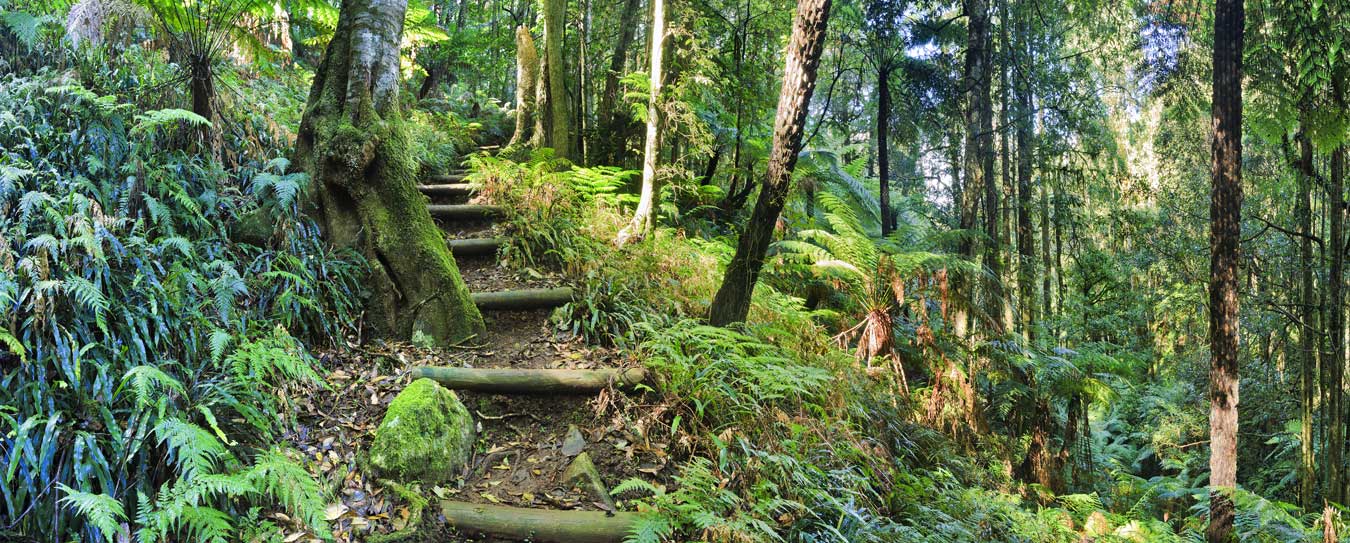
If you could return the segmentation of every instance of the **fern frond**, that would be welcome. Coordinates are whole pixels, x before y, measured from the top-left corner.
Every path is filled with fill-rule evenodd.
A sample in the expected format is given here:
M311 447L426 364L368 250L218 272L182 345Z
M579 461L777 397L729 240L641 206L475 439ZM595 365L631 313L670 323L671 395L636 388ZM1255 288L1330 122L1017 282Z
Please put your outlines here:
M60 500L61 504L71 508L79 515L85 518L87 522L98 530L106 541L115 541L122 525L127 519L123 506L119 501L105 494L95 494L76 490L64 484L58 484L59 490L65 494Z

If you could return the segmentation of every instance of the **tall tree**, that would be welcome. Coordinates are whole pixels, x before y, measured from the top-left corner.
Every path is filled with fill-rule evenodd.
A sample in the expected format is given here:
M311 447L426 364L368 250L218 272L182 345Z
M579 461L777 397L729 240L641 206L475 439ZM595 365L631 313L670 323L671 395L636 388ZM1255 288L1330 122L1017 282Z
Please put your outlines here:
M515 146L530 140L534 124L538 79L539 61L533 38L525 25L519 25L516 30L517 62L516 113L515 129L508 145Z
M902 25L908 5L907 0L869 0L865 10L863 24L865 42L864 55L875 71L877 96L875 131L877 169L879 185L879 200L882 236L888 235L895 227L895 217L890 201L890 155L889 138L891 130L892 99L890 85L892 76L897 70L905 49L903 40Z
M483 333L484 324L443 238L427 211L425 198L415 189L419 167L409 151L409 135L401 117L399 101L400 45L407 0L343 0L337 27L317 69L297 138L297 162L310 174L312 195L326 237L336 245L358 249L372 265L367 315L373 325L388 336L407 339L420 332L446 345Z
M1019 15L1016 22L1018 39L1013 53L1015 60L1014 91L1016 104L1017 188L1017 235L1018 273L1017 277L1020 317L1028 340L1034 341L1037 303L1035 282L1036 272L1036 260L1032 219L1032 120L1033 112L1030 73L1034 60L1023 17Z
M536 104L539 109L543 133L535 134L539 145L554 148L556 157L571 158L569 137L570 129L569 103L567 99L565 68L563 56L563 35L565 31L567 5L566 0L542 0L543 36L545 50L543 55L542 80L539 94L542 98ZM537 124L536 130L542 128Z
M1206 536L1210 543L1227 543L1231 540L1235 513L1231 494L1236 488L1237 436L1239 392L1238 368L1239 326L1239 277L1240 223L1243 192L1241 181L1242 143L1242 68L1244 17L1243 0L1216 0L1214 27L1212 108L1212 198L1210 208L1211 230L1210 234L1209 337L1211 346L1210 395L1211 406L1210 421L1211 446L1210 467L1210 521Z
M832 0L799 0L793 29L788 46L782 85L774 125L773 140L765 180L748 224L738 241L737 249L724 275L722 283L711 304L709 321L712 325L719 326L744 321L749 311L751 296L777 221L789 195L791 177L800 149L808 107L813 93Z
M595 155L599 161L606 163L618 163L623 146L623 138L618 136L627 122L621 111L617 111L615 106L618 101L621 77L636 31L641 0L625 0L619 21L618 36L610 61L596 112L596 123L604 129L595 148Z
M986 0L964 0L965 14L968 18L967 41L963 79L963 89L966 94L966 105L964 113L965 131L965 147L962 178L956 196L958 207L958 223L961 230L974 231L980 194L993 168L985 169L986 155L992 148L992 106L990 98L990 58L989 5ZM973 290L967 278L955 277L954 284L956 297L952 314L952 329L955 336L962 338L968 336L969 312L973 299ZM975 246L970 236L962 236L957 252L973 261L975 255Z
M650 58L650 75L642 179L639 200L634 216L629 225L619 232L616 242L620 247L631 241L641 241L652 228L652 215L654 204L656 175L662 134L661 130L662 126L659 101L662 89L663 76L662 69L663 51L665 44L665 0L652 0L652 34Z

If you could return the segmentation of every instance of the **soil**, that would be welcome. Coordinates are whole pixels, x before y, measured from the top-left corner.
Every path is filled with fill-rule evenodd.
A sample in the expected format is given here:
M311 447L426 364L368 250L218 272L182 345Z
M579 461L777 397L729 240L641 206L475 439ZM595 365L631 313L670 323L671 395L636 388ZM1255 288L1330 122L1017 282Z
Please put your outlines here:
M413 501L368 470L364 457L388 404L409 381L409 369L423 364L492 368L615 368L635 365L613 349L590 346L558 333L549 320L549 310L531 311L496 311L484 313L488 332L473 345L445 350L426 350L403 344L368 345L320 355L329 388L288 391L297 406L286 441L305 455L305 465L334 495L327 513L337 542L363 541L376 534L414 534L403 541L503 541L463 536L446 526L436 504L437 498L535 508L600 510L606 507L582 490L560 482L573 456L564 453L563 444L572 426L585 438L585 447L609 488L632 476L669 483L667 445L645 437L651 420L633 420L637 401L612 390L582 396L510 395L457 392L479 425L477 450L462 479L450 485L406 489L431 502L423 511L419 530ZM473 292L558 286L565 283L558 276L523 276L499 265L493 257L457 258L465 282ZM490 224L442 225L449 238L496 236ZM618 509L631 510L632 505L616 499ZM277 515L278 524L295 525L290 519Z

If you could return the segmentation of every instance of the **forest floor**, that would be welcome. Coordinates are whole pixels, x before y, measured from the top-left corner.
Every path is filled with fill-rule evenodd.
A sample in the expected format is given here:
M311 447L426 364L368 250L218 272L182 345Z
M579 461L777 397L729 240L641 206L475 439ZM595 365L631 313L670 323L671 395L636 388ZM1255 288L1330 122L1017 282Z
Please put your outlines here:
M550 310L484 312L488 334L464 347L441 350L422 349L406 344L369 345L346 352L322 353L328 390L316 387L292 392L297 407L288 441L307 456L306 467L337 494L327 513L337 542L363 541L375 534L410 533L419 511L413 500L369 471L366 456L388 404L411 380L410 369L422 365L491 368L616 368L633 364L616 350L589 346L556 331L549 321ZM476 452L460 482L443 486L407 489L429 501L421 513L426 522L411 540L464 541L498 541L458 535L446 525L435 502L439 499L561 510L601 510L607 507L582 490L563 483L563 474L580 449L589 454L608 488L633 476L669 483L667 445L646 439L632 415L641 411L633 400L611 389L594 395L503 395L457 391L478 425ZM481 292L559 286L560 280L546 276L524 277L501 266L493 256L456 258L470 291ZM491 224L442 225L450 238L489 237Z

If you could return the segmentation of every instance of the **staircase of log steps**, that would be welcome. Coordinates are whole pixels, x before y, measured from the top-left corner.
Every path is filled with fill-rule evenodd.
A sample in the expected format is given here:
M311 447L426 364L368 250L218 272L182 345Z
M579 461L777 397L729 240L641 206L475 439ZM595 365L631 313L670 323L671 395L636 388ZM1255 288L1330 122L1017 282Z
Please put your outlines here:
M568 543L617 543L623 540L636 518L635 514L624 512L526 508L440 499L440 509L448 524L460 531L509 540ZM643 369L543 369L440 367L423 366L412 369L412 378L429 378L452 390L505 395L578 395L595 394L613 385L618 390L631 390L647 378ZM466 182L467 172L462 170L448 174L428 177L417 189L431 200L427 209L444 230L451 231L457 226L488 226L504 215L501 206L467 204L479 187ZM571 301L574 292L569 286L545 289L527 289L472 293L473 302L483 312L538 310L559 307ZM500 237L464 237L447 240L456 261L494 257L506 240ZM479 152L492 153L496 148L482 147ZM595 481L601 494L606 492L602 483Z

